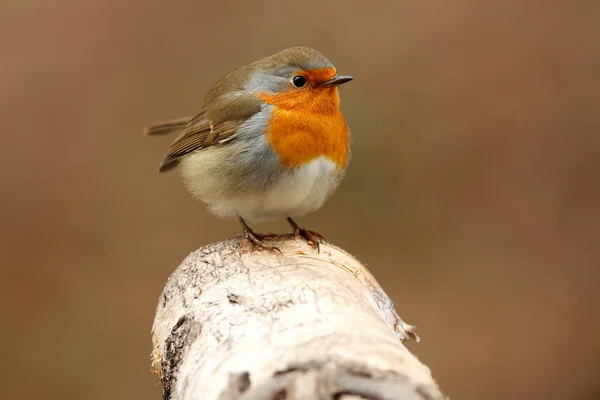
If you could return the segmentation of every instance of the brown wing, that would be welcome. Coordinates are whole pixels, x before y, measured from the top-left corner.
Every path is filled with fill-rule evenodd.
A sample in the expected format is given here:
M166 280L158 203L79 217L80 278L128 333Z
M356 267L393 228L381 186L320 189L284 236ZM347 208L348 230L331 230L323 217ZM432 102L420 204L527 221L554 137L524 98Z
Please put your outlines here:
M183 117L158 123L150 126L144 129L144 133L148 135L162 135L169 134L176 131L180 131L186 127L195 117Z
M185 155L204 148L224 143L234 138L233 136L243 121L226 121L219 125L213 126L211 122L205 119L201 119L190 124L179 137L176 138L167 151L159 169L160 172L165 172L175 167L179 163L179 159Z
M157 128L156 133L167 129L183 131L169 147L159 169L160 173L176 167L179 162L180 158L192 152L212 146L224 144L234 140L238 127L260 110L261 101L249 92L237 91L220 97L209 103L205 109L183 126L168 122L156 125L158 127L166 126L167 128Z

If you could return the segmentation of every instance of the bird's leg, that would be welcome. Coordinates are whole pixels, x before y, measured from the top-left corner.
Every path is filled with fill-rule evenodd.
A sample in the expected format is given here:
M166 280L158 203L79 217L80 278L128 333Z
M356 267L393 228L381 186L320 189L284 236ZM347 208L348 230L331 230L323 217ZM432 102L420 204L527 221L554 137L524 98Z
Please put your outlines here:
M326 242L326 238L319 233L302 228L300 228L294 220L290 217L288 217L287 220L294 230L294 237L301 237L305 239L309 245L316 248L319 252L320 249L319 244L322 242Z
M278 251L282 253L280 249L274 246L270 246L264 243L263 238L264 240L264 235L259 234L254 232L245 222L242 217L238 217L239 220L242 226L244 235L247 240L251 243L253 247L257 247L268 250L273 251Z

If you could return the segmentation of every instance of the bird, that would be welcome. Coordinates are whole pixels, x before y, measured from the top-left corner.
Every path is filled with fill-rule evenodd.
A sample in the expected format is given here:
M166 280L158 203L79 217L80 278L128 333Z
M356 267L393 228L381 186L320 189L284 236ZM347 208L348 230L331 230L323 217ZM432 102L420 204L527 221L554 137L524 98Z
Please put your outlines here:
M285 218L291 226L296 238L302 238L318 250L325 237L319 233L302 228L292 219L318 210L335 190L344 177L352 155L351 133L340 108L339 86L352 80L352 76L340 75L332 63L319 51L305 47L291 47L236 69L218 80L208 91L197 114L192 117L176 118L145 127L145 134L152 135L178 134L168 148L159 168L160 173L178 168L184 185L194 198L206 204L209 211L219 218L228 219L237 218L241 224L244 236L255 248L280 251L277 247L268 245L265 241L266 235L255 232L247 223L259 223Z

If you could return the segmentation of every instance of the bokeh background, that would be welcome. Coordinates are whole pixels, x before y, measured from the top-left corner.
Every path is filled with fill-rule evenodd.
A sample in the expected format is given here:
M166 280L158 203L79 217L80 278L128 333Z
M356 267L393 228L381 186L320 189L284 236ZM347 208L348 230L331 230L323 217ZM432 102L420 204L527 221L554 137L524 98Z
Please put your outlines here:
M357 78L341 89L343 110L353 131L355 155L344 184L322 210L299 220L303 225L318 230L365 262L395 302L400 316L417 327L423 341L409 348L431 368L443 391L453 399L600 399L600 2L579 0L335 1L163 1L149 0L57 1L3 0L0 4L0 182L0 379L3 399L158 399L162 394L156 378L150 374L150 331L156 303L168 276L188 253L205 244L234 236L240 231L237 221L218 221L187 195L176 174L159 175L156 168L171 138L144 138L142 128L151 122L195 113L209 85L230 69L296 44L321 50L343 72ZM284 221L258 227L264 231L289 231Z

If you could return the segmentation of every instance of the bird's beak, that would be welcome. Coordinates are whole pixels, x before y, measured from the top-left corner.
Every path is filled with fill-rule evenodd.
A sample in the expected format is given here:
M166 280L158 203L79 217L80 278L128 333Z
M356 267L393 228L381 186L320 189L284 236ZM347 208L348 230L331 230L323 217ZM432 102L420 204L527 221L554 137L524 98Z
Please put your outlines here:
M337 86L348 82L354 79L352 78L354 77L350 76L338 75L333 78L327 81L323 82L318 85L320 87L328 87Z

